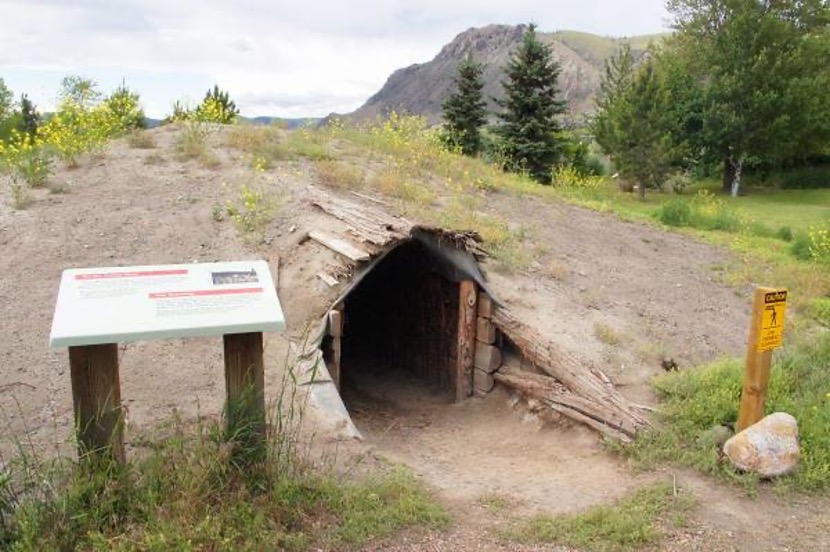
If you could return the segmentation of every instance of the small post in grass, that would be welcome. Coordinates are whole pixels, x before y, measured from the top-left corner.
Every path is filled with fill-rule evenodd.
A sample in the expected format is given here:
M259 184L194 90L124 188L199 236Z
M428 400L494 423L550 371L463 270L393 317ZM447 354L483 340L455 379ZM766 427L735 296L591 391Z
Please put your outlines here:
M767 386L769 381L772 351L782 345L787 295L787 289L759 287L754 292L752 313L751 317L739 416L735 430L739 432L763 419Z

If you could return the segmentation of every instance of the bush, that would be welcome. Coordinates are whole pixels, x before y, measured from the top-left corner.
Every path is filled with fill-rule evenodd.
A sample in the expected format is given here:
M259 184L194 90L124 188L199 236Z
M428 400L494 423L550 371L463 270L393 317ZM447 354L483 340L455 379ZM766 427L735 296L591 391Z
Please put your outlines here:
M691 185L692 179L685 173L680 172L670 175L665 184L676 194L680 195L684 193L687 188Z
M809 245L810 258L814 261L821 264L830 265L830 226L822 226L810 227L809 231L810 247Z
M821 297L813 300L809 305L807 311L810 316L823 325L830 328L830 297Z
M689 200L678 198L665 202L656 213L657 218L665 224L678 227L691 227L709 231L716 230L728 232L736 232L744 226L743 221L727 202L704 190L700 192L693 198ZM769 230L764 229L764 233L768 234Z
M673 199L662 205L658 213L658 219L664 224L675 227L684 227L691 226L692 214L692 210L690 204L687 200Z
M783 241L792 242L794 238L794 234L790 226L784 226L779 228L776 232L775 237Z
M826 188L830 187L830 167L826 166L817 166L815 167L805 167L795 168L783 171L772 176L771 180L776 183L782 189L805 189Z

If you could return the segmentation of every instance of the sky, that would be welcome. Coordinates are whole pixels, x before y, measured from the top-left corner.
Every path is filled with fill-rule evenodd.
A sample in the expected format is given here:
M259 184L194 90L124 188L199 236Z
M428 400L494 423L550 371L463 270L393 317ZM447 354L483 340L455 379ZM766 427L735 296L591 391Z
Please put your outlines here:
M377 91L395 69L432 60L446 43L465 30L494 23L509 24L536 22L540 31L575 30L610 36L629 36L666 31L668 22L662 0L221 0L0 0L0 77L18 95L25 91L41 111L53 110L61 79L70 73L93 79L106 94L123 81L140 95L147 116L160 118L171 112L174 100L194 107L214 83L227 91L245 116L313 117L353 111Z

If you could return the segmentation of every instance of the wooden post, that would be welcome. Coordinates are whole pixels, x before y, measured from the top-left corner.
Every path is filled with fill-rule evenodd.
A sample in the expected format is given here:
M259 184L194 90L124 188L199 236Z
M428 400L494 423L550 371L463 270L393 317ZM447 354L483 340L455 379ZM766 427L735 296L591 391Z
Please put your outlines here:
M262 332L229 334L223 336L227 401L226 406L226 425L228 438L236 442L241 448L236 451L245 454L247 459L260 459L265 451L265 422L263 339Z
M109 457L120 463L125 463L125 453L123 439L123 421L120 396L120 386L117 344L101 344L103 345L69 346L69 353L74 412L80 459L84 460L96 458Z
M749 332L739 416L736 426L736 433L763 419L766 391L770 376L772 350L758 351L759 346L765 301L765 295L777 290L760 287L754 291L753 304Z
M477 301L477 291L475 281L465 280L459 284L460 292L459 309L458 340L455 383L456 391L456 402L460 402L472 395L472 381L476 343Z
M334 309L328 312L329 330L329 334L331 337L331 350L330 361L328 365L329 373L338 391L340 390L341 376L342 343L343 323L343 312L339 310Z

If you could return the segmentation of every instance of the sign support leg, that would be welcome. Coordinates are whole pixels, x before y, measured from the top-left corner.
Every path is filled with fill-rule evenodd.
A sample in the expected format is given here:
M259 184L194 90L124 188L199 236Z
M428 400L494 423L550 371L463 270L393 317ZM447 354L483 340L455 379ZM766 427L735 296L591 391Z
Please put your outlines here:
M260 331L255 333L229 334L223 336L227 401L226 406L226 427L228 439L236 442L238 447L234 452L248 460L262 459L265 451L265 431L266 427L264 389L263 335Z
M123 440L123 419L120 395L120 386L117 344L105 344L101 345L71 346L69 352L72 393L80 460L109 457L119 463L125 463L125 452Z

